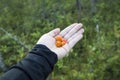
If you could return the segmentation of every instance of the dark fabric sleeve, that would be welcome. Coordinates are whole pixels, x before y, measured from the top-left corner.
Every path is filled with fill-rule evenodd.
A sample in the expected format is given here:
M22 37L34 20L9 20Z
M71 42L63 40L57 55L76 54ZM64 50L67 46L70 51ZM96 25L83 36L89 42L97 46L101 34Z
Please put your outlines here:
M6 72L6 73L1 76L0 80L45 80L50 73L52 72L54 65L57 62L58 58L57 60L57 55L46 47L47 46L42 45L38 44L40 45L36 45L26 57L17 64L10 68L10 70Z

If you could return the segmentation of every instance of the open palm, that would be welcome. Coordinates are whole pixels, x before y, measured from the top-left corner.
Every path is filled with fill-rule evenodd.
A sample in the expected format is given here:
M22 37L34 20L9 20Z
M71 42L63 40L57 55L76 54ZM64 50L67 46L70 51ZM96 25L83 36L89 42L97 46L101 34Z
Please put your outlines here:
M82 24L75 23L69 26L63 30L61 32L59 28L53 30L48 33L44 34L38 41L37 44L42 44L48 47L49 49L57 54L58 58L59 59L63 58L70 50L82 37L83 35L82 34L84 31L83 27L82 29ZM55 37L55 36L59 35L60 35L67 40L67 42L64 46L60 47L56 47L55 42L56 42Z

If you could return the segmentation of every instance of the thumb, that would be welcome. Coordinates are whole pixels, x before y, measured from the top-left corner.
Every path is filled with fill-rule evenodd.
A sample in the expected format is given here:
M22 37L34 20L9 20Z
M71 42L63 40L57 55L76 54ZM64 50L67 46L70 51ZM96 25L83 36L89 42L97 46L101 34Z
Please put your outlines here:
M60 28L57 28L53 30L48 33L50 36L54 37L60 33Z

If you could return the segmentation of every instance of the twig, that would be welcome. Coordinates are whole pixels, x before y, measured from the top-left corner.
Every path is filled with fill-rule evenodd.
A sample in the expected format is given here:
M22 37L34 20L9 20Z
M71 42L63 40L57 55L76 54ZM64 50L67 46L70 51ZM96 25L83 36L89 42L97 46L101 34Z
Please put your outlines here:
M91 0L91 12L94 13L97 11L96 4L98 1L99 0Z
M81 5L79 0L76 0L76 4L78 12L78 24L80 22L81 16Z
M12 39L22 46L26 49L29 50L29 48L21 41L15 36L14 36L10 33L5 30L6 29L0 28L0 30L4 32L5 34L6 32L6 36L7 35Z
M7 69L7 68L3 61L2 54L0 51L0 68L4 71L8 70Z

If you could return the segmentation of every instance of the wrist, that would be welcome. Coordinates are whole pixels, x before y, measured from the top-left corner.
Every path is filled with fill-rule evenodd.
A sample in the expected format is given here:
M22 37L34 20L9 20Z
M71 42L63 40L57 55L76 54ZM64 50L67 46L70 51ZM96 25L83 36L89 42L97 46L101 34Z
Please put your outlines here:
M55 52L51 51L48 47L42 44L36 44L34 48L33 48L31 52L30 50L30 53L35 54L39 56L41 56L47 59L47 61L50 61L50 63L55 64L57 62L58 58Z

